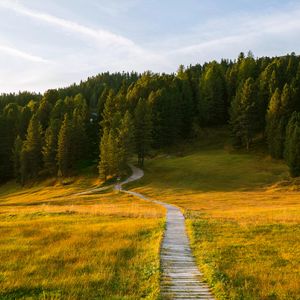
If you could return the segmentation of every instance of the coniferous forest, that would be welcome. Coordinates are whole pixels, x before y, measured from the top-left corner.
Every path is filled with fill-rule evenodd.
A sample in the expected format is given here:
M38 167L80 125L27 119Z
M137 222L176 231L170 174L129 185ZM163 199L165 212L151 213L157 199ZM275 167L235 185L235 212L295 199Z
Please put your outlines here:
M250 51L246 56L242 52L235 61L227 60L217 61L185 67L180 65L177 74L133 73L103 73L66 88L48 90L43 95L26 92L15 94L1 94L0 99L0 183L13 179L22 184L40 178L51 176L66 177L75 174L82 164L97 163L100 177L104 179L125 174L129 158L135 155L140 166L151 149L160 149L197 138L197 132L203 127L230 126L232 146L249 151L256 140L264 141L270 155L276 159L284 159L293 177L300 176L300 57L293 53L282 57L267 57L255 58Z

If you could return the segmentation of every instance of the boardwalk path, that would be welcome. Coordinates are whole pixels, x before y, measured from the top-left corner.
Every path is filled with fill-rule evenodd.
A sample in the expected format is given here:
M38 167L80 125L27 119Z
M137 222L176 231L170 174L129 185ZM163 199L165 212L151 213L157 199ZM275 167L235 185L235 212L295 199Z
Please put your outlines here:
M207 285L201 280L202 276L196 265L192 255L185 227L184 217L180 209L175 206L158 201L153 201L149 199L141 194L135 192L123 190L121 185L140 179L144 175L143 171L131 165L133 173L127 180L115 186L116 189L143 199L149 201L162 205L167 209L167 225L161 249L161 264L163 272L161 283L161 293L162 299L214 299Z

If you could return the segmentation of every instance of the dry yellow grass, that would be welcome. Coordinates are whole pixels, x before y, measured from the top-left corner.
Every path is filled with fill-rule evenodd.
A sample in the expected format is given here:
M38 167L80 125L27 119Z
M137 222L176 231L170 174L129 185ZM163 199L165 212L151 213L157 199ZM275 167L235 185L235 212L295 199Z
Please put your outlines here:
M163 230L164 209L159 206L126 195L115 193L81 196L73 196L83 185L81 181L69 186L36 186L29 189L17 189L14 185L2 187L0 191L0 299L139 299L143 298L154 299L159 295L159 248Z

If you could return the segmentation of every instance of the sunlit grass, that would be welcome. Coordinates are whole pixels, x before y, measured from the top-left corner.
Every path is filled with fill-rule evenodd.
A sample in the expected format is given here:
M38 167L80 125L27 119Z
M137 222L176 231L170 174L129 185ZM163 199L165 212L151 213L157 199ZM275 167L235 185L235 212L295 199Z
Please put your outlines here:
M160 206L137 199L127 195L115 193L81 196L74 196L74 192L78 192L86 183L78 183L68 186L37 186L27 189L19 189L12 185L5 194L5 186L0 191L0 299L139 299L143 298L156 299L159 293L159 250L164 224L163 220L165 211Z
M149 160L146 165L146 177L139 182L132 184L132 188L153 198L174 204L182 208L187 218L187 225L197 263L203 271L206 279L214 291L217 299L300 299L300 195L293 183L288 184L289 180L287 168L282 162L274 161L265 156L245 153L230 152L219 147L210 146L188 152L183 156L171 155ZM284 186L276 183L285 182Z

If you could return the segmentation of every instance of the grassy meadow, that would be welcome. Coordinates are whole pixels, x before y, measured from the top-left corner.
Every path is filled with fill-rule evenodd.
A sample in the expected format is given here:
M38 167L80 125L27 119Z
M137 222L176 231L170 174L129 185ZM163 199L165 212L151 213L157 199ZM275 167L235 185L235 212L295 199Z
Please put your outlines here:
M217 299L273 299L300 299L300 201L299 182L290 180L287 168L283 163L272 160L260 151L249 153L236 152L226 148L226 133L221 131L210 141L205 140L196 147L187 147L147 161L145 176L140 182L130 184L132 188L153 198L175 204L181 208L185 214L194 252L199 266L204 273L206 279L212 288Z
M97 181L92 179L82 178L69 185L55 184L51 181L24 189L18 188L12 183L2 186L0 192L0 299L134 299L156 299L159 293L159 250L164 224L164 209L157 205L140 200L128 195L112 192L101 194L74 196L74 193L81 191L84 186L93 186Z

